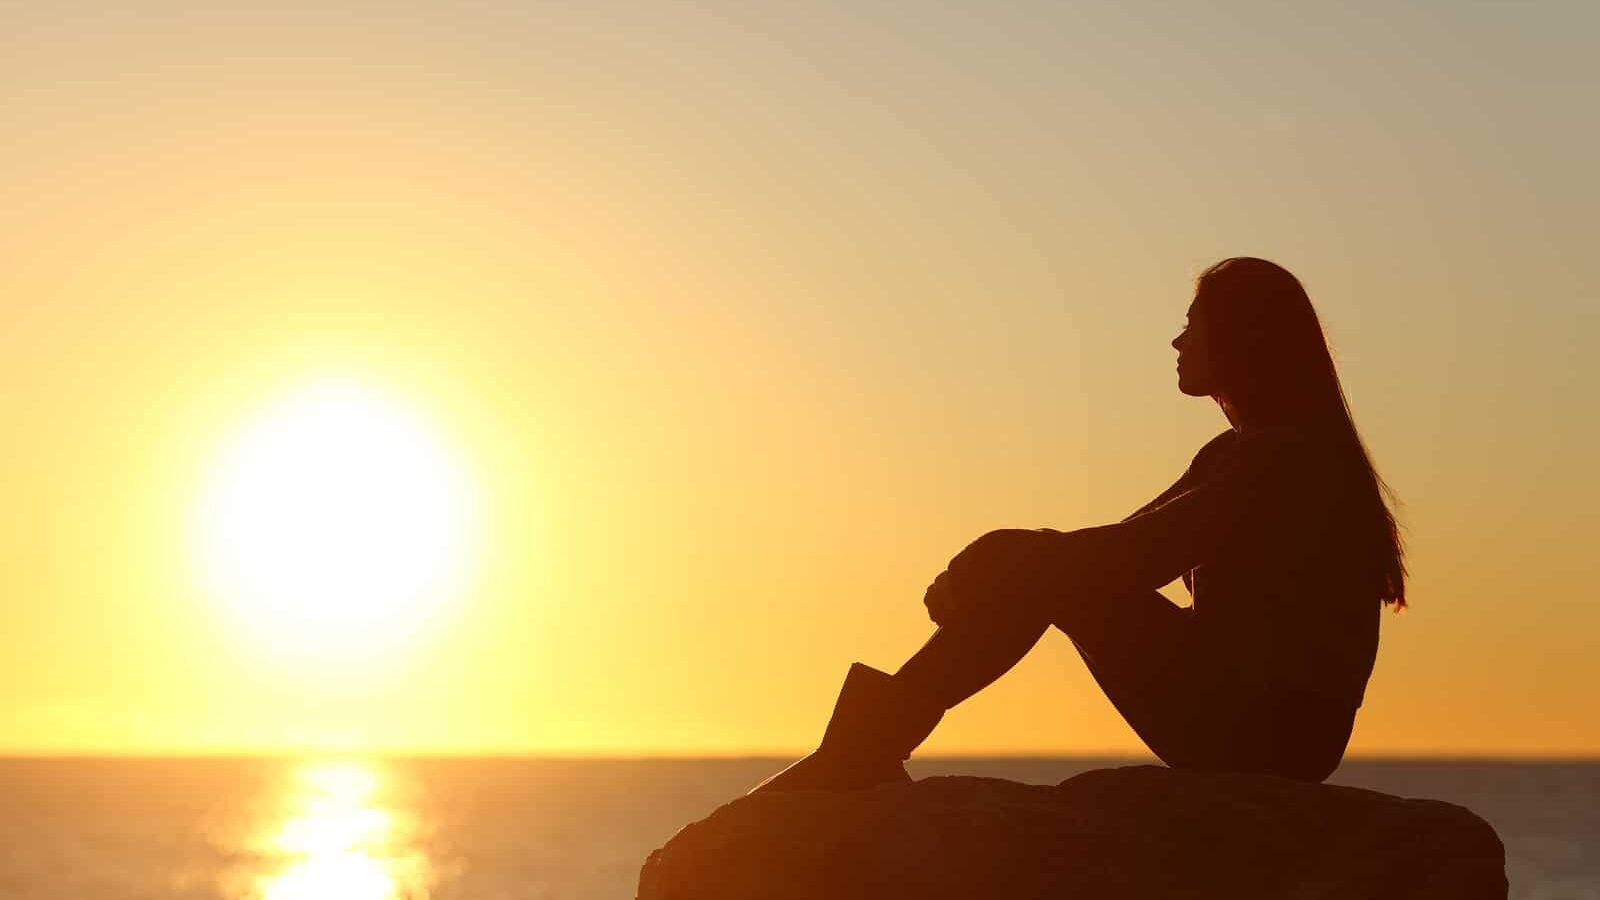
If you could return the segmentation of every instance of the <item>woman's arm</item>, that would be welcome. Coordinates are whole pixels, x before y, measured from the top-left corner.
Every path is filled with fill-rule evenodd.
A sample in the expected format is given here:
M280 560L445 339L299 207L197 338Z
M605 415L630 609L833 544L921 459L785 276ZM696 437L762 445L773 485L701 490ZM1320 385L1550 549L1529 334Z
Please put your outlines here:
M1140 507L1122 520L1124 522L1131 520L1170 501L1194 485L1193 469L1185 472L1179 479L1153 499Z
M1048 592L1090 590L1119 591L1160 588L1212 556L1221 540L1232 530L1231 522L1237 515L1237 507L1209 485L1201 485L1121 522L1063 532L1047 529L1006 529L989 532L967 546L935 580L925 601L931 611L947 612L962 604L962 598L994 591L1035 590L1048 586Z
M1049 530L1002 530L984 535L956 556L930 589L929 607L947 610L961 604L962 595L996 589L1037 588L1048 584L1052 591L1102 590L1115 592L1158 588L1210 559L1251 520L1266 516L1287 498L1291 487L1278 441L1269 439L1242 446L1208 476L1187 486L1181 478L1177 494L1147 506L1123 522L1065 532Z
M1237 439L1237 434L1230 429L1218 435L1203 445L1180 478L1156 497L1133 512L1121 521L1126 522L1161 506L1201 483L1206 473L1215 462L1216 456L1227 443ZM1190 576L1192 569L1186 569L1181 574L1185 589L1192 593L1193 588Z
M1125 522L1163 505L1176 497L1200 484L1216 461L1217 455L1225 445L1237 439L1237 433L1230 430L1221 433L1210 440L1197 452L1184 472L1174 483L1156 497L1139 508L1121 521Z
M1119 523L1059 533L1053 547L1043 548L1044 577L1068 590L1153 590L1168 584L1213 557L1226 539L1235 531L1249 511L1247 504L1220 485L1204 482Z

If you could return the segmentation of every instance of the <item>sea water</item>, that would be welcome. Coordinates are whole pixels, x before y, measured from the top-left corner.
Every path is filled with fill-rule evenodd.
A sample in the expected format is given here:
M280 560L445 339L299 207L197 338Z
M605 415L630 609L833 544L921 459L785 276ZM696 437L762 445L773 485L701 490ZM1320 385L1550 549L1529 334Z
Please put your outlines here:
M640 862L684 824L704 816L787 760L429 759L0 759L0 900L131 900L165 898L244 900L627 900L634 896ZM1600 900L1600 762L1561 763L1350 760L1329 780L1396 794L1441 799L1467 806L1494 825L1506 846L1512 897L1524 900ZM1062 758L913 760L913 775L974 774L1051 784L1090 768L1145 761Z

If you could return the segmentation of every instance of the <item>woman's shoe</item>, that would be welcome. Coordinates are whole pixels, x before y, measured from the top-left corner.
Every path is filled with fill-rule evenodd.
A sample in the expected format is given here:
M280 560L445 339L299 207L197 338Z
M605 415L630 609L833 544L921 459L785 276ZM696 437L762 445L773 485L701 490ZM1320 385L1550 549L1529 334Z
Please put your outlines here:
M911 781L902 764L942 718L943 711L908 691L890 675L856 662L851 666L818 749L753 788L749 793L775 791L863 789L886 783Z

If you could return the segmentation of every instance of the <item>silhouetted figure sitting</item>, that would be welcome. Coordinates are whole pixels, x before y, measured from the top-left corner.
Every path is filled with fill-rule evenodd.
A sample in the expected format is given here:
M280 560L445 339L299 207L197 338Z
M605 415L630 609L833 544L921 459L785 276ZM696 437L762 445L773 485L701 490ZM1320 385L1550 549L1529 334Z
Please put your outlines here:
M902 763L949 709L999 678L1026 654L1052 624L1068 634L1109 699L1155 754L1172 767L1271 773L1314 782L1327 778L1342 758L1376 656L1381 606L1405 604L1403 552L1381 482L1356 431L1316 314L1302 286L1290 272L1264 259L1227 258L1201 274L1185 329L1174 339L1180 392L1215 398L1232 427L1203 446L1178 481L1121 523L1072 531L1004 530L987 533L958 554L928 588L924 602L938 630L893 676L857 663L849 672L819 749L753 790L856 789L908 778ZM1191 608L1178 607L1156 591L1180 576L1193 597Z

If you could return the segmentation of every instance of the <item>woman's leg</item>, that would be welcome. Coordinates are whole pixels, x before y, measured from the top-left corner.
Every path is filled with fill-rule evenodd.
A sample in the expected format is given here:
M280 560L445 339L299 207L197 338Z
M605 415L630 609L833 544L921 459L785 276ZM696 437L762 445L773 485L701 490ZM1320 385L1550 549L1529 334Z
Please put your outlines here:
M1152 752L1170 766L1186 768L1217 768L1224 736L1235 730L1233 716L1213 702L1220 694L1209 687L1216 672L1205 656L1192 610L1178 606L1154 590L1121 595L1096 618L1084 617L1061 624L1096 682L1119 713Z
M1204 752L1220 723L1209 723L1187 688L1195 682L1195 636L1190 611L1176 606L1156 591L1127 594L1052 598L1000 595L940 628L893 676L907 689L944 709L952 708L1002 676L1026 655L1053 623L1070 637L1108 698L1151 749L1172 765L1200 764L1211 754Z
M1119 693L1143 683L1180 684L1184 679L1160 679L1161 668L1174 660L1169 637L1191 633L1183 612L1152 591L1148 597L1091 596L1060 598L1025 590L992 594L981 608L964 612L943 626L892 677L859 664L851 668L819 749L756 787L755 791L855 788L908 779L900 764L931 731L945 711L999 678L1026 654L1053 623L1071 635L1085 655L1096 654L1091 667L1110 694L1114 683ZM1159 745L1120 701L1117 705L1159 754Z
M953 707L1001 677L1028 653L1052 623L1069 636L1105 695L1149 748L1168 765L1181 768L1265 772L1311 781L1322 781L1340 761L1355 713L1305 695L1269 693L1229 675L1239 661L1230 659L1216 642L1202 639L1191 610L1176 605L1154 590L1120 594L1055 598L1041 603L1041 597L999 596L940 628L893 676L904 688L942 709Z
M1029 604L1001 603L974 610L938 628L917 652L893 675L905 688L943 709L951 708L984 688L1006 673L1031 650L1051 624L1047 615L1029 612Z
M1100 628L1080 624L1068 633L1107 697L1155 754L1172 767L1266 773L1315 782L1325 779L1338 765L1351 731L1355 711L1331 701L1253 681L1239 670L1248 648L1230 648L1216 635L1202 637L1190 611L1176 606L1154 591L1122 596Z

